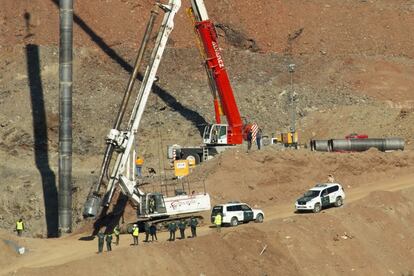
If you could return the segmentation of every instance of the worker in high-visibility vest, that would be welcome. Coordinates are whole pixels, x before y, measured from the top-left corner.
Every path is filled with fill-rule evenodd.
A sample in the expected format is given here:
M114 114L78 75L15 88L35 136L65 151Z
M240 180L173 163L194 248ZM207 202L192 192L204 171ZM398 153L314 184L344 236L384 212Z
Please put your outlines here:
M119 245L120 229L118 225L114 228L114 229L113 233L115 237L115 244L118 245Z
M137 224L134 224L132 229L132 233L134 244L134 245L138 245L138 239L139 233L139 229Z
M217 232L221 232L222 217L220 213L219 213L215 216L214 223L216 227L217 231Z
M137 177L141 177L142 175L142 167L144 162L143 158L139 157L137 157L137 159L135 161L136 169L136 173Z
M24 224L22 218L20 218L16 223L16 231L18 236L22 236L22 234L24 230Z

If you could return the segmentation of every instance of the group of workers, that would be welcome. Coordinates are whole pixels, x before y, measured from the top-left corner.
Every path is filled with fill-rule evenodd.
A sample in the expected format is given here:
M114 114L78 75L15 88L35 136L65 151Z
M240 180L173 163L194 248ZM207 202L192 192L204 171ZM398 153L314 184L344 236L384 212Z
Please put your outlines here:
M116 226L113 231L112 233L108 233L105 235L103 231L101 231L97 234L98 240L98 254L103 252L104 242L105 240L106 242L106 247L108 252L111 251L112 251L112 244L113 236L115 236L115 244L119 246L119 242L120 230L119 226Z
M185 239L185 230L189 224L191 231L191 238L197 237L196 229L198 225L198 221L197 218L193 216L187 221L182 218L179 222L171 221L168 225L168 229L170 236L168 241L174 241L177 229L180 230L180 239ZM97 234L98 240L98 253L102 253L105 240L106 242L106 247L108 252L112 250L112 240L114 235L116 239L114 244L119 245L119 240L120 230L117 225L112 233L105 234L102 230ZM146 222L144 224L145 237L144 242L150 242L149 238L151 237L151 242L157 241L157 228L155 224L156 223ZM139 236L140 234L138 224L134 224L131 230L131 234L133 239L133 246L137 246L139 243Z
M187 227L187 225L189 225L191 230L191 236L189 237L193 238L197 237L196 229L198 225L198 221L196 217L191 217L189 221L182 219L177 223L178 222L173 221L168 224L168 230L170 235L168 240L171 241L175 241L175 234L178 228L180 232L180 239L185 239L185 231Z
M248 153L251 149L252 145L254 141L253 133L252 129L250 129L247 134L247 151ZM256 133L256 138L255 136L256 144L259 151L261 149L262 137L262 130L259 128Z

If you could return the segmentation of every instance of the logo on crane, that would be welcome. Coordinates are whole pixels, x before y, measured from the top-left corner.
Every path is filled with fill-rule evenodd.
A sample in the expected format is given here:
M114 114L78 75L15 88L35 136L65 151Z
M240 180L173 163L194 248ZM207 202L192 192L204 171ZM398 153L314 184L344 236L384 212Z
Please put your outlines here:
M213 47L214 50L216 54L219 67L222 68L224 67L224 62L221 56L220 50L218 45L217 43L213 41L212 43Z
M196 204L197 203L195 199L189 198L191 199L183 200L176 200L172 201L170 205L173 210L175 210L187 207L187 206L191 206Z

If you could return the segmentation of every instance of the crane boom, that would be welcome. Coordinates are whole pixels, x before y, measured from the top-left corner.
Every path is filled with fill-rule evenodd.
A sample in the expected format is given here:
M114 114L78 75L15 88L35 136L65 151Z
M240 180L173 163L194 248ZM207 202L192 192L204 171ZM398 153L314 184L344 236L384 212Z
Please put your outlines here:
M159 4L159 6L165 13L150 59L149 63L146 69L144 77L129 120L128 126L126 131L121 131L117 129L111 129L107 137L107 143L114 145L115 151L119 152L116 160L102 200L97 191L89 195L84 207L83 215L86 217L96 217L100 206L109 206L115 189L115 184L119 182L125 170L125 167L129 159L134 142L150 92L155 79L158 68L170 34L174 26L174 17L181 5L181 0L169 0L169 4ZM99 189L100 183L99 184L96 189ZM126 190L124 193L129 194Z
M209 77L212 76L219 96L222 109L226 117L228 126L226 140L222 142L228 145L241 144L243 143L243 124L234 95L219 47L217 34L213 23L209 18L203 0L191 0L192 9L195 19L195 28L203 45L206 66L210 71ZM207 144L210 144L212 139L206 139L207 132L214 131L214 125L208 128L205 132L204 139ZM215 103L215 113L217 118L219 106ZM223 125L217 124L220 133L220 128L224 127ZM215 139L217 144L219 139ZM220 120L215 119L219 122Z

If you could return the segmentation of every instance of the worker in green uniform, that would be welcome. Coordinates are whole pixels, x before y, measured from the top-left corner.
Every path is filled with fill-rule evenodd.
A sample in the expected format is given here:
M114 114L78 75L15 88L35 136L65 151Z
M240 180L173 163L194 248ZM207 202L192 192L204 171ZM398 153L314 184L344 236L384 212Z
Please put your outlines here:
M175 233L177 229L177 225L175 221L171 221L168 226L168 229L170 233L170 236L169 241L174 241L175 239Z
M193 238L197 237L196 230L197 224L198 226L198 222L197 217L196 219L193 215L190 220L190 224L192 237Z
M149 242L150 228L150 224L147 220L144 225L145 233L145 238L144 242Z
M112 250L112 245L111 247L112 241L113 238L111 233L108 233L106 236L106 247L108 252Z
M180 231L180 239L185 239L185 234L186 224L187 224L184 219L181 219L179 223L178 222L178 227Z
M115 244L118 245L119 245L120 231L120 229L118 225L114 228L114 229L113 233L115 237Z
M157 228L155 224L153 223L151 223L150 227L150 231L152 242L154 241L154 236L156 241L157 241L157 236L156 231L157 233Z
M101 231L97 234L98 240L98 253L102 253L104 244L104 240L105 236L103 232Z

